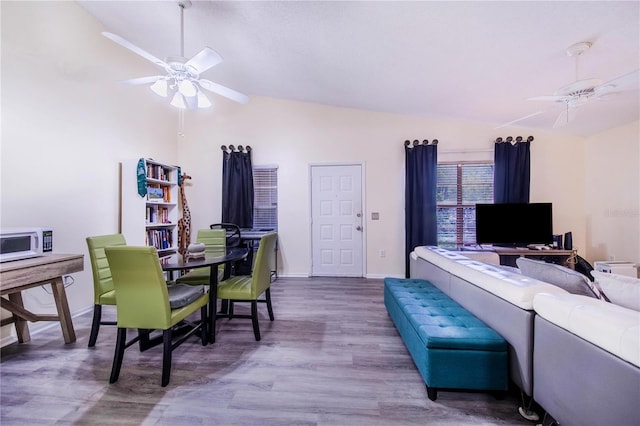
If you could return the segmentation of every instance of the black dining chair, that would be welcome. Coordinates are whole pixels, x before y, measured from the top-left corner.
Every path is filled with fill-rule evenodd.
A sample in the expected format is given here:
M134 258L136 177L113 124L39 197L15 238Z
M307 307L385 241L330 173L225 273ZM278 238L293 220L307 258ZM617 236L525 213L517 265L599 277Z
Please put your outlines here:
M229 248L237 247L241 246L246 247L246 242L242 241L241 229L237 224L229 223L218 223L210 225L210 229L226 229L226 246ZM252 258L251 253L246 259L233 263L229 271L225 273L225 279L232 275L248 275L251 273L252 265Z
M227 241L226 242L226 247L231 248L240 246L242 242L241 237L241 229L238 225L230 223L217 223L210 225L210 229L225 229Z

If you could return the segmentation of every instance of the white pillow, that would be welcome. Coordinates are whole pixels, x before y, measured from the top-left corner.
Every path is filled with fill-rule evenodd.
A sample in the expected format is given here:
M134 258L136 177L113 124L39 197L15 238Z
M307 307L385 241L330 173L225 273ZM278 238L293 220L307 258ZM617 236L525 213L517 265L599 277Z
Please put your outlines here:
M640 312L640 279L621 275L608 273L593 270L590 272L603 292L612 303Z

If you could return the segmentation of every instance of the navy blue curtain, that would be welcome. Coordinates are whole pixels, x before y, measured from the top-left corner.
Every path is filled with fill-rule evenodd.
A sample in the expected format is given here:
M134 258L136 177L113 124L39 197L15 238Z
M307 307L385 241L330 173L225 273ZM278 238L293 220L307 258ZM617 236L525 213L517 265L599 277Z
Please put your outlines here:
M514 144L507 142L495 143L494 158L494 203L498 204L503 203L528 203L530 194L530 142L525 141Z
M245 151L229 151L223 150L223 163L222 168L223 172L222 187L222 222L235 224L242 228L251 228L253 225L253 216L254 194L251 153L250 148Z
M437 180L437 145L417 145L412 147L405 145L405 233L405 275L408 279L410 272L410 254L415 247L425 245L437 245L437 217L436 202Z

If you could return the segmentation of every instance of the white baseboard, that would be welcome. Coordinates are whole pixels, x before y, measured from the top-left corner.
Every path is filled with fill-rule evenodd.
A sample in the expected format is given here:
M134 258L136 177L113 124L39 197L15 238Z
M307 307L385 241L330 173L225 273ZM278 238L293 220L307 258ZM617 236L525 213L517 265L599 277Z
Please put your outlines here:
M404 278L404 276L391 274L366 274L364 278L371 279L383 279L388 277L397 278ZM309 274L299 273L282 273L277 275L280 278L309 278L310 276Z
M403 276L390 274L366 274L365 278L372 279L376 279L393 278L398 278L402 279L406 277Z
M278 273L278 278L282 277L283 278L308 278L309 276L309 274L301 273Z

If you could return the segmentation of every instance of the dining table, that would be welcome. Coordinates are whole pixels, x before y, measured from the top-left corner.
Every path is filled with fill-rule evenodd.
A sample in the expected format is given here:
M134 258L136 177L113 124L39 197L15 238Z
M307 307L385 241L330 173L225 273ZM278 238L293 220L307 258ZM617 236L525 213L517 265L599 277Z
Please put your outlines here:
M199 268L210 267L209 282L209 298L208 311L210 326L208 327L209 341L215 343L215 328L217 317L217 297L218 275L218 266L224 265L241 260L247 257L249 249L245 247L234 247L232 248L227 248L225 254L208 254L203 257L195 258L190 257L188 258L177 253L160 259L160 263L163 270L170 273L177 271L186 271Z

